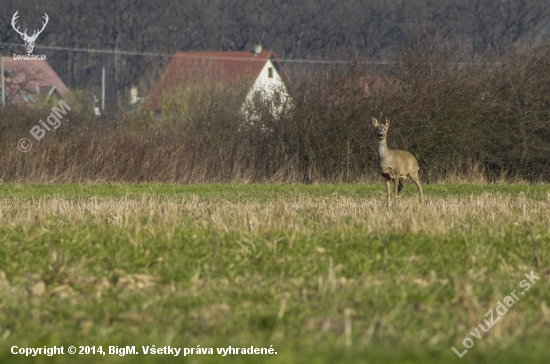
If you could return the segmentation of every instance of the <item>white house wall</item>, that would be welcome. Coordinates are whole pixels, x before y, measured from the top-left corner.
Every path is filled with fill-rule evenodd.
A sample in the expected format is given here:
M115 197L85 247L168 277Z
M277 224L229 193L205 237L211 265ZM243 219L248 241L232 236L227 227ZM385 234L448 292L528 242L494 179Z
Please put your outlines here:
M284 102L288 95L286 87L279 73L270 60L267 61L261 71L247 95L245 104L252 103L255 95L257 91L262 92L262 96L266 99L273 99L276 92L279 92L281 102ZM272 68L273 77L269 79L269 68Z

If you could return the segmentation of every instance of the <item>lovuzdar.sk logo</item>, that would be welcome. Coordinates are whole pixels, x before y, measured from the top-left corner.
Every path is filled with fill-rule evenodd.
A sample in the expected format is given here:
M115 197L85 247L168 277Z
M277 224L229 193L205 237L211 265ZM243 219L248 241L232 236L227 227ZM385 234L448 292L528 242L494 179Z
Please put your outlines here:
M41 24L43 24L42 29L38 30L34 30L32 35L28 36L26 28L24 32L19 31L19 26L16 26L16 20L19 18L18 11L16 11L12 18L12 22L11 23L14 30L21 36L25 43L25 48L27 53L27 57L22 57L20 58L31 59L45 58L45 55L41 56L33 56L32 54L35 44L37 38L42 32L45 28L48 23L49 18L46 12L43 17L46 21Z

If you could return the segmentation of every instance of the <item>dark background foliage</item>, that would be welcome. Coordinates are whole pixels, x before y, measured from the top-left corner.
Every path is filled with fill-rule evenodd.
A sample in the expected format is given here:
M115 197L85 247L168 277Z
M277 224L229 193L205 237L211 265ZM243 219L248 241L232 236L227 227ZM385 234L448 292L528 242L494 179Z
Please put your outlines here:
M548 37L550 30L550 8L545 0L422 0L416 1L394 0L166 0L159 2L140 0L73 0L69 1L51 0L32 1L0 0L0 43L23 46L21 38L12 28L10 22L15 11L19 10L21 29L40 28L44 11L50 18L49 23L38 39L35 54L46 54L50 63L70 88L77 88L99 96L101 67L107 67L108 105L120 105L126 102L129 87L138 85L142 95L147 93L175 52L185 50L251 50L259 40L266 49L273 49L280 58L291 60L300 59L311 60L324 59L335 49L346 49L350 54L367 57L375 61L388 61L406 42L411 32L419 26L435 29L444 37L460 40L464 51L470 54L481 54L485 52L503 53L513 44L535 44ZM303 63L286 62L284 67L301 70ZM98 48L109 53L86 51ZM14 47L11 51L24 51L21 47ZM52 45L55 49L39 48ZM146 54L132 55L125 52Z

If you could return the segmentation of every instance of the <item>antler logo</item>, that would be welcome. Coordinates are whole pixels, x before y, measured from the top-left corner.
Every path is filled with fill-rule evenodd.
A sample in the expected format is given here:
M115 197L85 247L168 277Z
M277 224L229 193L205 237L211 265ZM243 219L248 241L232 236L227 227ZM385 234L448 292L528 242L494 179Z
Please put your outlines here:
M47 14L44 15L45 22L43 22L43 26L40 31L34 30L33 35L29 37L26 33L27 29L23 32L19 31L19 25L16 29L16 21L18 17L18 11L12 16L12 23L11 21L12 26L17 33L21 35L21 36L25 42L26 53L30 55L33 51L34 46L37 38L39 34L43 31L47 24L49 19Z

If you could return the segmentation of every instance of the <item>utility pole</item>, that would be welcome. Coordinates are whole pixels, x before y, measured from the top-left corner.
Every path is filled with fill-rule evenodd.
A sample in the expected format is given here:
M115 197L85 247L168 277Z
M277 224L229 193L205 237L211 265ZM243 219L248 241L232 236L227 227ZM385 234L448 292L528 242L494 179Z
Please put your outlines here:
M5 46L0 46L1 67L1 73L0 80L1 78L0 85L1 89L0 102L0 107L4 107L6 103L5 80L5 64L4 60ZM7 47L10 48L12 47Z
M105 67L103 67L102 70L102 81L101 100L101 112L104 113L105 109Z
M4 60L4 56L2 52L1 57L1 92L0 103L3 108L5 105L5 75Z

